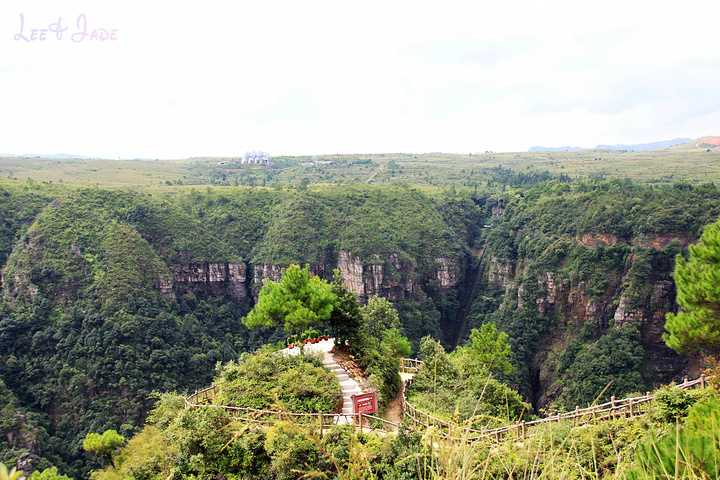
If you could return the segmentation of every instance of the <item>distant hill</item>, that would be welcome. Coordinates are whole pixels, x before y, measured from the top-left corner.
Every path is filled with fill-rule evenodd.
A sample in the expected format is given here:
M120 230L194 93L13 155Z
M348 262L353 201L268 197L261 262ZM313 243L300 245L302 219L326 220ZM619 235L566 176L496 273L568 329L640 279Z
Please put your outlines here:
M712 136L710 137L706 137L700 138L695 146L699 148L720 148L720 136Z
M102 159L99 157L92 157L77 155L61 153L51 155L27 154L0 154L0 157L27 157L36 158L59 159L90 159L95 160Z
M573 152L585 150L589 150L582 147L572 147L568 146L558 147L553 147L533 146L528 150L529 152L542 151L562 151Z
M576 151L602 149L605 150L623 150L642 151L655 150L667 148L691 141L693 139L687 138L675 138L677 139L640 144L627 144L605 145L598 145L593 148L571 147L550 147L534 146L529 149L530 152L539 151Z

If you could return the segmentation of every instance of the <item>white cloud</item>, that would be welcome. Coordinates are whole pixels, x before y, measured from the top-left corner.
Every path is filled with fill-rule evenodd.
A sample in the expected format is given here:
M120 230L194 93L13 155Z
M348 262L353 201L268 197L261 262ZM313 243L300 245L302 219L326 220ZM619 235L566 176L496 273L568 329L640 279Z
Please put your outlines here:
M61 151L88 155L174 158L201 155L238 155L250 148L290 154L333 152L525 150L533 145L583 145L660 140L667 137L717 134L720 63L717 35L709 22L720 10L716 2L702 1L681 10L676 2L627 2L525 1L484 3L465 1L432 4L414 1L347 3L326 0L317 2L234 2L223 0L189 6L168 1L42 0L27 2L8 0L0 6L0 101L6 113L0 120L0 151L50 153ZM22 12L27 27L43 28L61 17L69 35L77 30L76 19L82 12L91 28L117 28L117 41L73 43L69 37L36 42L14 41Z

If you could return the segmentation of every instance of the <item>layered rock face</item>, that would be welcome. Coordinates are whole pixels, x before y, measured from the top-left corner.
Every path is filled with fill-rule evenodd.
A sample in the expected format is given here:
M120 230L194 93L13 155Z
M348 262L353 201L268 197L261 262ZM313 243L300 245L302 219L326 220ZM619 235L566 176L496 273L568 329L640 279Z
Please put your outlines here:
M173 280L159 280L159 289L166 298L174 298L174 292L184 293L196 289L206 289L216 296L228 296L237 300L245 299L248 295L246 283L247 279L247 269L245 263L204 263L200 264L190 264L179 266L173 268Z
M460 268L457 262L447 258L436 258L429 273L423 277L417 270L414 262L401 260L400 255L396 253L389 254L385 259L375 254L370 262L365 262L345 251L338 252L336 265L332 266L323 265L310 267L312 272L325 278L331 278L333 268L337 268L341 273L345 287L356 294L359 300L364 301L376 293L394 302L404 299L408 295L416 295L423 296L422 289L423 285L430 283L440 290L448 290L456 287L464 281L464 270ZM254 295L267 280L280 281L283 267L275 265L254 265L253 291Z
M514 275L515 271L515 266L512 261L505 259L500 259L496 257L491 257L488 273L488 281L502 287L507 287L510 280Z
M557 392L554 383L559 377L547 362L548 358L562 353L575 332L584 326L590 326L599 334L613 328L635 325L640 332L642 346L647 356L650 375L654 382L665 383L681 380L690 367L688 357L681 356L666 346L662 337L666 313L675 309L675 285L671 276L673 268L672 256L665 254L659 249L650 250L656 245L667 245L675 239L667 238L659 239L653 238L646 252L655 252L645 256L653 259L637 265L641 260L636 252L628 255L624 266L616 271L601 272L607 284L603 295L591 294L587 283L561 271L535 270L535 276L527 276L529 261L521 259L516 262L491 256L486 269L487 281L506 289L504 304L512 309L534 309L540 317L554 319L554 328L544 334L536 349L531 375L535 376L533 383L535 404L541 408L550 403ZM618 240L607 236L594 236L581 239L592 248L611 244ZM529 304L528 290L534 291L534 304Z

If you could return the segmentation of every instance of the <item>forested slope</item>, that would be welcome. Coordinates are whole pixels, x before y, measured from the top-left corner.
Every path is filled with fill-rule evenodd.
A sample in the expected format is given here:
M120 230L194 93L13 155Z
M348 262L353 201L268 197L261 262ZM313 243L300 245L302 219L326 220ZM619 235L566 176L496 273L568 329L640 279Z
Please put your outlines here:
M626 181L567 183L554 181L528 190L512 190L499 197L493 223L482 240L487 246L482 282L470 316L473 326L492 321L509 334L513 343L513 362L518 368L511 379L537 407L546 407L556 400L556 407L570 408L592 402L612 380L605 397L644 391L654 383L678 379L690 366L686 357L681 357L665 346L661 336L666 312L675 310L675 287L671 275L676 254L685 251L688 243L698 240L704 226L715 221L720 213L720 193L713 184L694 186L682 183L649 189Z
M113 428L126 435L142 425L152 401L152 391L187 391L210 383L217 363L236 359L242 352L285 337L280 331L264 329L251 333L241 324L264 277L276 275L291 262L312 264L315 272L330 277L335 267L355 269L353 280L365 288L405 299L410 331L438 334L441 318L450 324L453 311L436 307L464 277L465 249L460 234L443 220L442 208L431 198L407 188L279 192L259 188L198 192L160 197L133 192L97 189L61 189L5 182L6 201L16 207L6 211L8 228L1 248L9 253L2 269L3 284L0 311L0 373L8 391L23 410L37 412L41 419L30 442L28 435L13 434L24 422L5 423L8 459L27 454L49 458L67 472L77 476L87 469L81 447L85 433ZM429 312L427 319L417 313L416 303ZM339 258L345 258L350 265L339 265Z
M29 182L1 181L0 257L3 280L0 310L0 374L11 420L2 422L4 460L45 458L78 478L89 468L81 449L84 434L113 428L127 435L141 427L152 402L152 391L187 391L210 383L217 362L227 362L264 343L284 339L284 333L267 328L249 332L240 321L252 306L264 278L278 279L282 269L291 263L308 264L315 273L329 279L335 267L343 273L345 285L363 300L376 292L391 299L399 310L405 333L415 345L426 334L442 339L449 348L471 328L493 321L510 336L515 371L508 378L535 407L570 407L592 401L611 378L614 382L607 395L642 391L654 382L671 380L689 369L688 360L669 351L660 340L665 312L676 309L671 274L675 253L683 251L720 212L720 194L713 184L694 186L686 183L650 188L624 181L572 181L500 172L512 186L428 192L401 185L381 187L355 185L309 188L219 188L142 192L54 186ZM462 306L470 304L465 331L461 331ZM474 298L468 298L475 275L480 275ZM476 253L485 250L484 262L478 266Z

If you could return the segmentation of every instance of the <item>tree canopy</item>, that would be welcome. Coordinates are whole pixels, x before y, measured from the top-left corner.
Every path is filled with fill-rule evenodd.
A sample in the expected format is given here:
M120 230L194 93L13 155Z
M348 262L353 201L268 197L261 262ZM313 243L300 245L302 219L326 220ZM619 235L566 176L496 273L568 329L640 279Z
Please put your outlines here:
M356 295L345 287L339 269L333 270L333 279L330 285L333 292L338 298L338 305L332 312L328 322L332 329L336 344L344 346L347 340L352 344L356 342L362 326L362 317L360 307L357 301Z
M480 330L472 329L470 337L470 342L468 346L458 347L454 355L460 356L467 356L464 362L466 369L476 373L484 367L492 371L500 371L506 374L512 372L514 368L508 359L510 355L511 349L507 334L498 330L494 323L483 324Z
M385 298L376 294L369 298L366 304L360 308L366 333L378 341L382 340L384 333L388 330L400 327L399 315L391 302Z
M83 442L83 450L94 453L115 467L114 458L115 453L125 442L125 438L116 431L111 429L106 431L102 434L94 433L89 433Z
M668 313L665 328L669 332L663 335L667 345L680 353L691 351L708 351L717 353L720 348L720 222L707 226L702 236L700 243L689 247L690 255L688 261L678 254L676 258L676 266L673 274L677 287L677 302L683 309L676 314Z
M297 265L290 265L284 272L280 282L268 281L261 291L256 305L243 321L248 328L257 328L263 326L283 326L288 333L304 331L310 324L319 325L329 319L332 312L338 305L338 299L327 282L309 272L309 264L302 269Z

